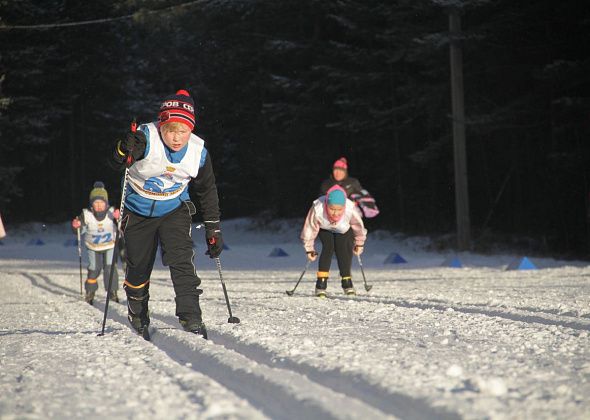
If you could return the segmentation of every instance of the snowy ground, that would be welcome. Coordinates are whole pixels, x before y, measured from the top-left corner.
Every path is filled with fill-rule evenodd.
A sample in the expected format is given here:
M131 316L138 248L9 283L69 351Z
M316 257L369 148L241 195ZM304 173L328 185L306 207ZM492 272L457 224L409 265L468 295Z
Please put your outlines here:
M506 266L519 256L459 254L465 268L440 267L448 255L423 252L419 243L372 233L362 262L372 291L366 293L356 260L352 270L358 297L343 297L334 271L326 301L311 297L316 269L312 265L293 297L287 296L304 268L305 258L296 237L299 226L262 234L249 230L250 221L238 220L223 224L228 249L221 256L233 313L243 321L239 325L227 323L228 315L216 267L203 256L202 232L196 232L197 264L203 283L202 306L210 337L208 341L181 331L174 316L174 297L167 270L159 264L153 274L151 289L152 342L144 341L127 327L125 305L110 304L105 337L97 337L103 318L103 292L93 308L80 299L77 248L63 244L72 237L66 226L35 227L10 231L0 250L0 418L221 418L272 419L379 418L428 419L450 418L569 419L590 418L590 269L583 263L531 259L540 269L505 271ZM404 256L408 264L382 264L392 251ZM267 257L274 247L284 248L289 257ZM26 245L40 238L46 245Z

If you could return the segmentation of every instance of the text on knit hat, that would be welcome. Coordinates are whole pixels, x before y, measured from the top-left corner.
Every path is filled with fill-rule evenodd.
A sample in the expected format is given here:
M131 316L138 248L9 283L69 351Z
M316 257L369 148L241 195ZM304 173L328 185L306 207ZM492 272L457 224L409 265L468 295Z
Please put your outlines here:
M189 127L191 132L195 125L194 101L186 90L178 90L175 95L165 98L160 107L160 111L158 117L159 125L161 126L170 122L181 122Z

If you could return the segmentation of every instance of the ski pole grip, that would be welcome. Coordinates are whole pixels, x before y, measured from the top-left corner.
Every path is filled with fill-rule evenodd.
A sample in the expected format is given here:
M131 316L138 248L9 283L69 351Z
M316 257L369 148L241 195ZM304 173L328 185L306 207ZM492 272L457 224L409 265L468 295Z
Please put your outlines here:
M130 126L131 132L135 133L137 129L137 123L136 118L134 118L131 123ZM131 166L132 162L133 159L131 154L132 150L131 151L130 149L129 154L126 159L126 165L127 167Z

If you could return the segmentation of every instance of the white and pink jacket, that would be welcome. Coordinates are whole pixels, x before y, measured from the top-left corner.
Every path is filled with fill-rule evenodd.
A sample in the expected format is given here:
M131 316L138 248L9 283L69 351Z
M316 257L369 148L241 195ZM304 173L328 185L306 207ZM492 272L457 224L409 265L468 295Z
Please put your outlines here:
M306 217L305 222L300 237L306 252L314 251L314 243L320 229L331 231L335 233L344 234L352 227L354 237L355 245L363 246L365 242L367 232L364 226L361 213L353 201L346 199L345 210L341 218L335 222L331 222L326 211L326 205L325 203L327 194L315 200Z

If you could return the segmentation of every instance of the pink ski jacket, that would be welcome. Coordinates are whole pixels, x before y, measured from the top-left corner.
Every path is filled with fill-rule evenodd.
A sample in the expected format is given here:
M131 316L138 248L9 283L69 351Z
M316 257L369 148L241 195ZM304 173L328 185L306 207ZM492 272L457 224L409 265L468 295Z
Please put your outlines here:
M335 233L343 234L352 228L354 236L355 245L364 246L367 232L362 221L362 215L354 203L347 198L344 213L339 221L334 223L330 222L326 213L325 206L325 195L314 201L306 217L300 237L306 252L310 252L315 250L314 243L320 229L331 231Z

